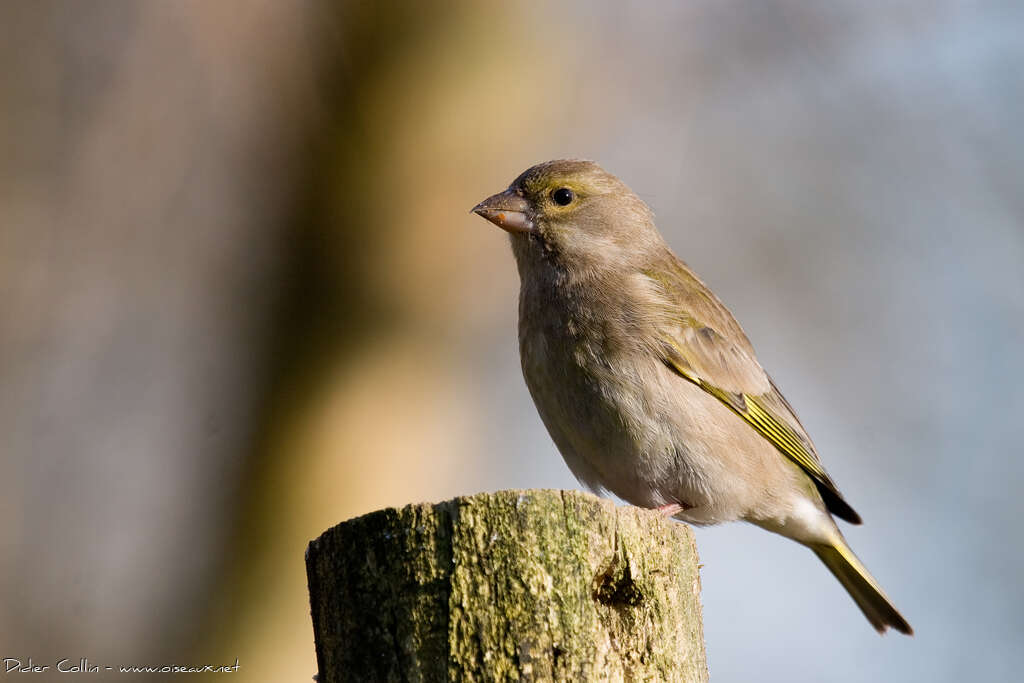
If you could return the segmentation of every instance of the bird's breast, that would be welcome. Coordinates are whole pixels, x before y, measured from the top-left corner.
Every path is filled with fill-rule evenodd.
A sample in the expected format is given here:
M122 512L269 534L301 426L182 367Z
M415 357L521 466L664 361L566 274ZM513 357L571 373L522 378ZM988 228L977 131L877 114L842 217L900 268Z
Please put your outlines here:
M541 296L526 289L520 301L519 340L523 375L543 422L573 473L590 488L609 490L636 504L652 507L669 502L653 482L664 480L668 463L666 456L676 449L670 423L658 417L659 403L648 389L651 376L660 371L657 359L636 344L636 333L625 327L626 317L616 313L614 307L595 308L583 298L550 291Z

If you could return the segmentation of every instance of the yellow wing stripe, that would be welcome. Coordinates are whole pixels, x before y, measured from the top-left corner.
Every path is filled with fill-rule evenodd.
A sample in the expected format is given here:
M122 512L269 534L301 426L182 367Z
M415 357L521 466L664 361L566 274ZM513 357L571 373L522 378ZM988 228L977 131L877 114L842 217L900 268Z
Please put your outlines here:
M771 443L784 455L803 469L813 477L832 489L836 489L834 482L808 451L797 434L790 428L782 423L759 403L757 398L744 394L734 394L723 390L705 381L697 375L678 358L668 357L668 363L677 373L717 398L751 426ZM677 344L670 342L671 346L682 355Z
M798 444L789 430L785 428L769 415L754 401L750 397L743 395L744 402L747 408L748 419L762 430L771 436L772 440L782 446L792 454L802 454L803 450L802 446Z
M800 441L798 436L788 427L780 423L774 416L769 413L754 399L744 394L744 402L748 410L746 414L741 415L760 431L768 437L775 445L804 469L824 482L832 483L830 478Z

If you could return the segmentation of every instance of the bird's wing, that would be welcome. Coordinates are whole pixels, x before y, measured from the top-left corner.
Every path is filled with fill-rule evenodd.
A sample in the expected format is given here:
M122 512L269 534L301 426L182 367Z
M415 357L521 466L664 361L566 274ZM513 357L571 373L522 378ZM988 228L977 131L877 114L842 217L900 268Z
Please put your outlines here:
M645 273L662 291L668 308L659 325L662 359L670 369L718 399L810 476L831 513L853 523L860 523L860 517L844 499L835 483L822 466L814 445L786 400L757 361L752 346L739 325L721 302L684 264L674 258L663 268Z

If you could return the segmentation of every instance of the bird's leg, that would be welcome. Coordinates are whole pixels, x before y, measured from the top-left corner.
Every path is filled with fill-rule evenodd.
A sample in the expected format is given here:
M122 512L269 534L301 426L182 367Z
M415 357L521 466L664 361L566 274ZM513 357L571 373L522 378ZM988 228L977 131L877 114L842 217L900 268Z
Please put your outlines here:
M661 505L655 509L662 515L666 517L671 517L689 508L678 503L667 503L669 504Z

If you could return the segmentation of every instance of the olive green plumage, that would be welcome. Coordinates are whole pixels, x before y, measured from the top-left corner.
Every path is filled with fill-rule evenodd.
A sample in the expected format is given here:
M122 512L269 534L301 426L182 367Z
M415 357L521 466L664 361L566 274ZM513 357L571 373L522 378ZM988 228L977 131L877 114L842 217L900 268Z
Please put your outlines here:
M636 505L659 509L696 525L745 520L809 546L841 582L876 629L883 633L888 626L908 634L913 632L845 542L831 515L859 524L860 519L822 465L814 445L792 409L757 360L752 345L729 311L696 275L672 253L659 234L648 206L617 178L590 161L564 160L542 163L527 170L504 191L481 202L474 211L509 231L520 276L519 339L523 374L542 419L570 469L588 488L611 492Z

